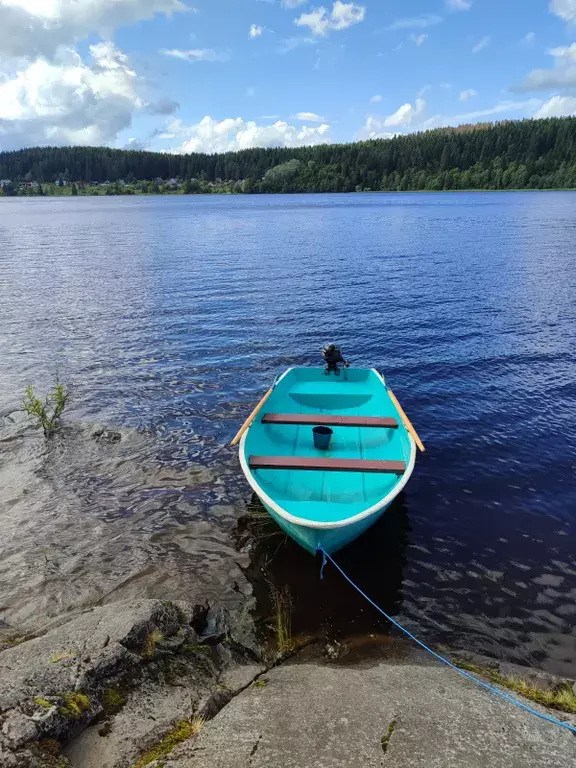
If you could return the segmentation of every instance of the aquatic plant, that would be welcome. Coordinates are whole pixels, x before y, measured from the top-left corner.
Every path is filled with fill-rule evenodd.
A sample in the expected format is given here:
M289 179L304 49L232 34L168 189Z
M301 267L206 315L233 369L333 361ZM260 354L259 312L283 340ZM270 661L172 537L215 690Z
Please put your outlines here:
M142 768L166 756L172 752L176 746L188 740L199 733L206 721L204 717L193 717L188 720L184 720L177 723L175 727L165 735L163 739L143 753L132 768Z
M27 386L25 392L25 397L23 401L23 407L27 414L34 419L37 428L42 429L46 438L52 437L60 428L61 416L70 398L70 393L60 381L57 376L49 394L42 400L36 396L35 391L32 385Z
M282 655L289 653L294 650L295 645L292 636L292 601L289 589L286 587L279 589L272 587L272 600L275 616L275 622L274 626L275 630L278 652Z

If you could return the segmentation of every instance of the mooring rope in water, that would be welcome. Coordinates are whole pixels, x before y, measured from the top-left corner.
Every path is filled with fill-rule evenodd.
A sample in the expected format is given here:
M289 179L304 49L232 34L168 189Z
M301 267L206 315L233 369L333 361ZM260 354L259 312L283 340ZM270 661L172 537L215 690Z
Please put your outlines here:
M543 720L564 728L576 735L576 727L573 726L554 717L540 712L516 698L479 679L442 656L425 644L379 606L355 583L322 547L318 545L317 552L322 552L321 578L323 578L326 562L330 561L340 573L359 593L363 597L393 625L427 652L445 665L449 667L465 678L470 680L479 686L497 695L518 707Z

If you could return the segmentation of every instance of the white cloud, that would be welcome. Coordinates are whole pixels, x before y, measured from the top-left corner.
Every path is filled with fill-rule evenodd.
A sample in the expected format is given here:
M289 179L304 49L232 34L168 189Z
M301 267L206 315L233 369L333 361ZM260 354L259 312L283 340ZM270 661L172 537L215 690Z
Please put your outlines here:
M243 118L230 118L219 121L207 116L196 124L186 125L180 120L170 120L164 137L179 137L182 143L169 151L186 153L195 152L204 152L211 153L241 150L253 147L293 147L331 143L330 128L326 123L316 126L303 126L299 128L282 121L267 125L259 125L253 121L246 122Z
M422 119L426 109L426 102L418 99L414 105L405 104L395 113L384 118L375 116L368 117L363 127L355 136L359 140L382 138L391 138L400 134L443 127L451 127L478 122L501 115L516 113L528 117L540 117L575 114L576 110L576 97L561 97L557 96L544 103L539 99L531 99L524 101L502 101L489 108L453 115L436 115L427 119Z
M202 61L209 62L220 62L227 61L230 57L227 52L218 52L212 49L191 49L187 50L175 49L161 49L160 51L163 55L194 63Z
M464 102L478 95L476 90L474 89L468 89L460 92L459 96L459 100L463 102Z
M476 122L480 120L502 114L516 112L521 112L530 117L541 105L541 101L537 99L530 99L525 101L506 101L500 102L492 107L480 110L449 116L436 115L425 121L420 127L424 130L441 127L445 127L454 126Z
M465 11L470 10L473 4L472 0L446 0L446 5L450 10L459 11Z
M299 48L314 45L318 42L315 38L299 36L301 37L291 37L284 40L280 43L278 50L281 53L286 53Z
M300 6L308 2L308 0L282 0L282 5L287 8L295 8Z
M393 31L403 29L418 29L427 28L441 23L445 20L442 17L435 14L423 14L416 17L398 18L386 29Z
M529 32L522 38L521 43L526 44L530 44L534 41L536 36L534 32Z
M410 40L415 43L416 47L421 47L422 45L428 37L428 34L422 34L418 35L412 34L410 36Z
M576 96L565 96L555 95L539 107L534 116L538 118L559 117L576 115Z
M491 41L491 36L483 36L476 44L472 49L472 53L477 54L483 50L488 47Z
M402 128L408 128L420 118L421 118L426 108L426 101L421 98L417 98L414 105L407 103L403 105L394 113L385 117L369 116L361 130L356 135L357 140L364 140L378 138L389 138L397 134L389 129Z
M300 112L295 115L295 119L306 122L324 123L327 122L325 118L315 113L311 112Z
M352 3L345 3L340 0L336 0L331 11L324 7L314 8L309 12L303 14L295 20L295 25L308 27L313 35L317 37L325 36L331 31L340 31L348 28L363 21L365 17L365 7Z
M262 26L254 24L250 25L249 36L252 39L256 38L262 35L263 31L264 31Z
M576 43L572 43L570 46L554 48L548 53L555 58L555 67L551 69L537 69L532 71L518 89L521 90L549 90L555 88L571 88L576 87Z
M382 96L379 94L375 95L370 99L371 104L372 103L377 103L382 101Z
M31 59L41 56L52 56L60 46L71 45L93 33L109 36L115 28L141 20L151 18L159 13L167 14L187 10L182 0L0 0L0 54L7 56L19 56Z
M138 79L126 56L108 41L90 46L90 63L85 63L75 51L64 48L53 62L41 57L12 76L8 75L0 83L0 145L5 149L36 145L101 145L114 141L119 132L130 126L133 113L146 106L138 91Z
M374 139L387 139L392 138L398 134L386 130L382 119L375 116L368 116L364 125L355 135L355 140L360 141L364 141Z
M572 22L576 21L576 0L550 0L550 5L549 3L550 10L564 20Z

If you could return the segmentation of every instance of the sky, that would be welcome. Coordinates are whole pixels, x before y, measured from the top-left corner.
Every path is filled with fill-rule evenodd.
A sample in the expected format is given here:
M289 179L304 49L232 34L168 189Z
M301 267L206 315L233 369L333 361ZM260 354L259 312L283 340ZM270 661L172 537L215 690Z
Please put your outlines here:
M297 146L384 137L443 126L513 118L576 115L576 0L259 0L0 0L0 151L38 145L102 145L173 152L218 152L260 146Z

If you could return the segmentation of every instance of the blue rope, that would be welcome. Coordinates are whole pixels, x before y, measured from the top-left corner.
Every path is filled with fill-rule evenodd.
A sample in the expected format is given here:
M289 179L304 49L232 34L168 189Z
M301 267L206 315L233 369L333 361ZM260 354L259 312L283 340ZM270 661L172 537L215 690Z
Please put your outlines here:
M462 676L508 701L514 705L529 712L539 718L566 729L576 735L576 727L573 726L554 717L540 712L516 698L505 693L465 671L427 646L375 603L342 569L326 551L319 544L317 551L322 553L323 561L321 572L322 578L326 560L330 561L347 581L377 610L392 624L427 652L441 662L454 670Z

